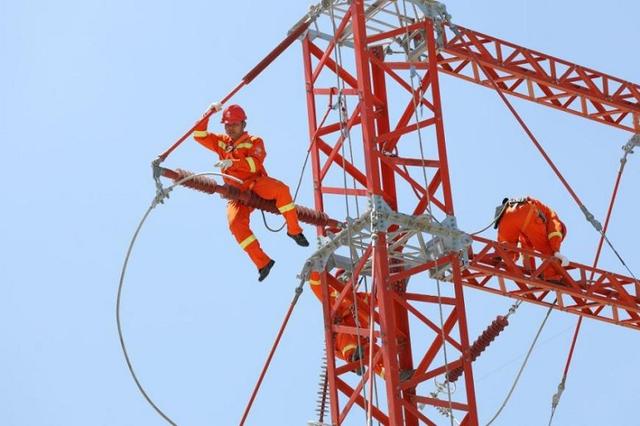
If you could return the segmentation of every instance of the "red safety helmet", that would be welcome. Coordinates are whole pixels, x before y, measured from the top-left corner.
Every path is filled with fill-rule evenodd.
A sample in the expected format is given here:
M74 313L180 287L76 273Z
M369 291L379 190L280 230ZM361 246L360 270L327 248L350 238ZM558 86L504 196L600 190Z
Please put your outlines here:
M234 104L227 107L223 112L221 120L221 123L230 124L238 123L246 120L247 117L245 111L238 105Z

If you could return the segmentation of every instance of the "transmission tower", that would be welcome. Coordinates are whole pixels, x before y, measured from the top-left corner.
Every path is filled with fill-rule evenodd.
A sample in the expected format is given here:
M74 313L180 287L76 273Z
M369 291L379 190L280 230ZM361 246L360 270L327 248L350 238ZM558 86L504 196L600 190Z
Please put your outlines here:
M302 39L316 211L329 213L340 204L351 218L344 229L317 227L321 243L303 270L304 277L316 272L321 278L327 359L327 375L331 424L341 424L358 405L371 420L390 425L446 424L454 420L464 425L478 425L472 362L499 331L489 328L488 335L469 336L463 290L465 286L635 329L640 328L638 282L626 276L574 263L564 270L550 257L468 234L457 227L449 170L439 82L442 72L493 89L509 104L505 95L514 96L634 133L640 133L640 86L635 84L453 24L443 4L428 0L396 1L325 1L315 7L319 14ZM335 353L335 339L338 334L351 334L372 348L358 360L341 360ZM355 303L354 311L366 309L372 318L368 326L345 324L336 307L346 299ZM535 260L535 270L528 270L507 258L507 248ZM562 285L543 280L541 271L551 266L564 276ZM425 348L411 344L417 333L430 339ZM377 362L384 368L382 374L373 374ZM367 368L354 375L363 359ZM371 302L357 307L358 299Z

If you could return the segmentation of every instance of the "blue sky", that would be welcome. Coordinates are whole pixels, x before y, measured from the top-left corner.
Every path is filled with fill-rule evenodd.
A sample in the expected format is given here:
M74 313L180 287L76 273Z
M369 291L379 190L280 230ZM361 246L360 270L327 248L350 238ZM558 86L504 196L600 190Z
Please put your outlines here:
M121 264L132 232L155 193L148 163L193 124L209 103L222 97L238 83L241 77L281 40L292 25L307 11L308 3L285 0L280 2L122 1L0 1L0 137L3 149L0 266L0 337L0 424L13 425L160 425L164 422L146 405L129 376L118 343L115 322L115 298ZM237 424L295 288L297 271L312 251L298 248L284 235L266 232L257 213L252 221L254 230L277 264L267 282L258 284L255 271L227 231L224 201L180 189L149 218L134 251L124 291L123 318L126 338L138 374L156 402L181 425ZM470 232L485 226L502 196L533 195L554 207L570 229L562 251L574 261L592 263L597 237L494 92L443 76L442 93L454 198L459 225ZM446 3L456 23L632 81L640 81L638 49L640 5L627 1L564 1L450 1ZM594 321L585 321L564 395L554 425L633 424L640 393L635 368L640 342L637 332ZM294 187L302 164L308 138L300 45L296 44L234 99L249 112L249 131L264 138L268 149L267 169ZM587 206L603 220L627 133L516 100L515 104ZM320 306L308 290L300 300L247 424L302 424L313 417L323 341ZM554 311L513 398L495 425L546 425L552 397L561 376L576 317ZM481 423L488 421L502 401L545 313L541 307L522 306L505 332L474 365ZM640 158L630 157L609 234L631 268L638 273L636 213ZM471 338L512 305L510 300L466 290ZM165 164L197 171L211 170L215 157L189 140ZM313 206L309 170L298 199L301 204ZM624 274L624 270L606 248L600 266ZM363 424L363 418L356 416L349 424Z

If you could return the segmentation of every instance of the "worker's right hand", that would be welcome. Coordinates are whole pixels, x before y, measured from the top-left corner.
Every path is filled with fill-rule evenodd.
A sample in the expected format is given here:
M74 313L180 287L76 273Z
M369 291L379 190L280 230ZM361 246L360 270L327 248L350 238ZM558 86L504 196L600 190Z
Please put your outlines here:
M230 159L224 159L226 160L222 160L214 164L214 167L221 168L219 169L224 170L230 167L233 163L234 162Z
M569 261L567 257L561 254L561 252L557 251L559 252L555 252L554 257L555 257L561 261L561 265L562 267L566 267L569 266Z
M205 113L205 115L211 113L209 112L213 113L218 112L222 110L222 104L219 102L215 102L210 104Z

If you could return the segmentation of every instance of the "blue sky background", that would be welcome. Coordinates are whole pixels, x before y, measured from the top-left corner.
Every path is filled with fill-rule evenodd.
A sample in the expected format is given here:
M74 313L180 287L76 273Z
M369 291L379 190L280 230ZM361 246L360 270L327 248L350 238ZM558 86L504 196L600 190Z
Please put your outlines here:
M245 1L0 1L0 119L2 202L0 261L0 425L163 425L138 393L126 369L115 329L115 298L121 264L132 232L155 193L148 164L192 124L209 103L222 97L239 82L241 77L283 38L290 27L307 11L309 3L286 0L277 3ZM179 189L149 219L134 250L123 296L123 320L128 347L141 380L156 402L180 425L237 424L297 283L294 277L311 251L297 248L285 235L266 232L257 213L252 228L277 263L266 283L257 283L255 270L227 231L224 201ZM470 232L485 226L502 196L532 195L555 207L570 229L562 251L574 261L592 263L598 235L593 231L498 98L490 91L443 75L442 90L453 189L459 225ZM448 0L447 7L459 24L632 81L640 81L638 50L640 5L629 1L488 1ZM636 364L640 340L637 332L590 320L584 322L568 382L554 425L636 424L640 390ZM628 133L520 101L514 103L587 206L603 220ZM272 174L295 186L308 139L300 45L296 44L234 99L249 112L249 131L265 138L268 152L267 167ZM320 306L307 290L300 300L247 424L300 425L313 418L323 340ZM555 311L511 401L495 425L547 425L552 395L561 376L576 317ZM486 423L503 400L545 312L540 306L522 306L505 332L475 364L476 389L481 423ZM629 159L609 235L632 269L640 274L636 209L640 171L638 153ZM513 302L496 296L465 291L472 340ZM197 171L211 170L215 157L189 140L165 164ZM311 181L308 169L298 201L312 207ZM624 273L623 268L606 248L600 267ZM348 424L364 424L363 416L355 416Z

